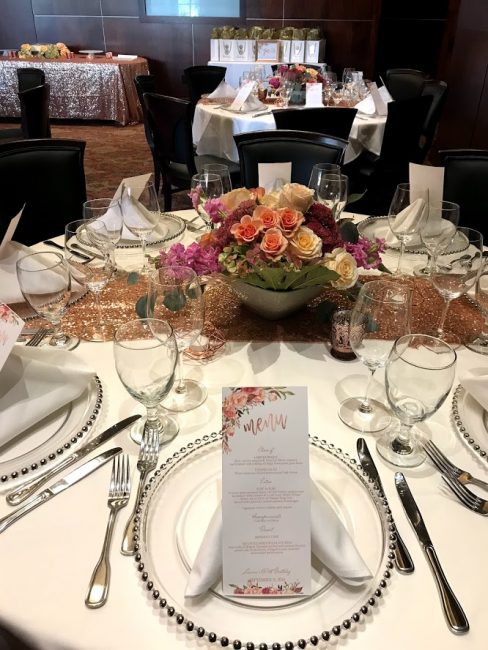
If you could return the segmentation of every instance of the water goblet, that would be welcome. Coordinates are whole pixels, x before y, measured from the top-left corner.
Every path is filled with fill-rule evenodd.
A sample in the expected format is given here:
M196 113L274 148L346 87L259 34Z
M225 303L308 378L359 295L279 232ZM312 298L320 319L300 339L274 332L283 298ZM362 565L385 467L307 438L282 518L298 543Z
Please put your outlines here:
M434 269L430 278L433 284L444 300L444 304L439 323L434 335L456 347L462 342L457 334L445 330L445 322L451 301L459 297L475 286L483 265L483 238L481 233L471 228L460 227L456 230L458 239L465 241L466 248L460 257L457 253L452 260L447 264Z
M415 467L423 462L425 455L419 442L420 434L415 431L414 425L425 420L436 412L446 399L451 389L455 375L456 353L450 346L440 339L423 334L411 334L398 338L393 347L385 367L385 382L388 401L395 415L400 420L400 425L388 430L377 442L377 450L380 455L392 464L403 467Z
M359 359L364 363L371 373L363 397L348 398L340 405L339 416L346 425L363 432L374 432L386 428L392 419L386 407L378 401L369 398L370 387L376 370L385 366L395 340L409 332L411 289L396 282L381 279L367 282L361 289L351 314L349 339L351 348Z
M225 194L232 190L232 186L229 168L228 165L215 163L213 164L205 164L202 169L202 171L211 174L216 174L220 176L222 184L222 193Z
M428 261L426 266L414 269L415 276L430 276L437 265L437 258L445 252L453 240L459 220L459 205L455 203L446 201L439 201L437 202L429 202L427 216L420 229L420 237L422 242L427 250Z
M336 206L335 213L335 218L337 222L340 218L342 213L347 203L348 198L349 182L349 177L343 174L340 174L340 193L339 200Z
M179 266L168 266L157 269L149 278L149 287L147 303L147 316L166 320L172 326L179 351L179 358L175 386L162 405L170 411L183 412L193 409L200 405L207 397L207 389L197 380L182 377L182 357L184 350L190 347L200 334L204 323L204 301L199 279L193 270L187 267Z
M86 331L84 338L91 341L102 341L111 340L113 336L113 330L103 320L100 302L100 295L107 284L112 274L112 270L106 263L103 249L93 234L89 235L88 230L91 223L84 220L77 220L67 224L65 228L65 239L64 252L72 277L82 286L86 287L94 295L96 314L96 322ZM75 246L80 244L94 248L103 254L87 262L80 258ZM97 222L95 228L99 231L105 228L102 222ZM100 239L104 235L99 235Z
M342 188L341 173L320 173L316 176L317 180L313 187L311 187L314 191L316 201L326 206L331 210L334 217L337 221L337 208L340 202L342 194Z
M159 224L161 215L156 190L153 181L148 181L142 184L132 183L123 185L121 199L121 206L124 224L131 233L139 238L141 244L143 259L143 265L140 271L141 274L147 275L150 270L146 254L146 247L148 238L154 231Z
M391 202L388 215L389 226L392 233L400 243L400 251L397 268L395 272L396 276L402 276L402 263L406 245L412 241L419 233L424 221L427 216L428 194L428 190L419 191L415 193L411 190L410 183L401 183L398 184Z
M35 310L37 314L50 322L53 327L53 332L47 340L49 345L66 350L71 350L79 344L79 339L61 332L61 320L66 311L71 292L71 278L69 266L61 253L51 252L38 252L25 255L18 260L16 264L17 277L21 291L27 303Z
M114 271L116 270L115 253L115 249L121 238L123 226L123 219L120 200L110 198L101 198L86 201L83 205L83 218L89 221L100 220L105 226L107 233L107 237L111 243L107 251L107 263L111 265Z
M482 271L477 280L475 294L475 298L484 320L481 333L475 340L466 344L467 348L475 352L482 354L488 354L488 267L485 259L485 262Z
M212 202L220 197L223 192L222 178L219 174L206 172L202 172L193 176L191 180L191 187L190 194L192 201L194 207L207 226L211 227L213 223L211 219L212 211L213 207Z
M116 330L114 338L114 355L115 365L119 378L129 394L144 405L146 409L146 420L142 424L138 421L130 434L132 439L140 445L143 432L152 433L156 430L161 445L171 441L177 433L170 434L165 428L164 423L159 415L158 406L171 389L174 381L178 352L176 341L171 327L167 322L150 318L130 321L122 325Z

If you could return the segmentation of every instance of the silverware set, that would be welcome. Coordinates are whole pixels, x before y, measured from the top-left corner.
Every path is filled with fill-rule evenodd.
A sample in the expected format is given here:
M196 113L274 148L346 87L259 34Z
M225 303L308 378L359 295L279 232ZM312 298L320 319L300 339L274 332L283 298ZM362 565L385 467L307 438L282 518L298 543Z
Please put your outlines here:
M48 328L39 328L31 338L27 342L25 345L29 347L38 347L43 340L50 331Z
M428 457L434 465L442 474L455 477L456 481L461 484L472 484L485 489L488 490L488 483L471 475L469 472L458 467L451 462L432 441L427 440L423 442L423 447Z
M443 474L442 477L446 484L462 503L464 505L469 509L484 516L488 516L488 501L479 497L470 490L464 485L460 483L458 478L449 474Z

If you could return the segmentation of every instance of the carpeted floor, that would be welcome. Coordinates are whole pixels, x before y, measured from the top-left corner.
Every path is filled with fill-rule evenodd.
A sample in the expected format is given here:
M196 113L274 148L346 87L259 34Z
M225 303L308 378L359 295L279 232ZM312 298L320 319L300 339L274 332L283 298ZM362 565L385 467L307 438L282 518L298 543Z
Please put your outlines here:
M95 123L59 123L51 124L52 138L82 140L86 142L85 157L85 170L88 198L102 198L112 196L123 178L153 172L153 163L149 148L145 139L143 124L130 125L126 127ZM191 204L186 192L178 192L173 197L173 210L189 208ZM0 129L7 128L15 128L19 125L11 122L5 123L0 123Z

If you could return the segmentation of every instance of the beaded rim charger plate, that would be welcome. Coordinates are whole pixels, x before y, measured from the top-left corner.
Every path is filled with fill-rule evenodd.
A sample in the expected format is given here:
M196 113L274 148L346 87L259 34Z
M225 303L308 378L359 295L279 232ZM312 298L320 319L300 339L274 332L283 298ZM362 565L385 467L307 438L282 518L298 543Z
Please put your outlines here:
M182 236L185 230L185 221L176 215L169 213L162 213L160 223L152 235L147 241L147 246L151 246L162 245L175 242L178 238ZM121 248L125 249L132 248L141 248L141 241L138 239L126 239L122 238L117 245L117 248Z
M486 461L488 458L488 412L464 389L462 385L458 385L454 393L452 401L452 414L455 426L462 440L477 454ZM485 370L479 369L484 374Z
M138 553L135 557L140 575L159 611L188 634L187 642L198 637L230 647L257 647L264 642L269 648L291 642L297 647L317 644L318 640L343 635L357 623L369 619L370 610L383 595L392 566L394 544L393 523L387 502L369 480L356 461L330 443L315 437L310 439L310 473L317 486L348 530L373 576L366 584L355 588L345 585L312 557L312 589L310 595L275 598L244 597L223 595L221 583L197 598L185 598L184 594L191 567L210 519L220 500L221 488L221 434L212 433L183 447L164 463L149 481L139 504L141 515Z
M95 375L90 381L86 389L77 399L73 400L22 433L13 440L0 447L0 477L1 485L8 484L9 489L17 478L24 479L33 471L55 465L63 459L64 455L68 454L77 449L89 439L101 410L103 394L100 378Z

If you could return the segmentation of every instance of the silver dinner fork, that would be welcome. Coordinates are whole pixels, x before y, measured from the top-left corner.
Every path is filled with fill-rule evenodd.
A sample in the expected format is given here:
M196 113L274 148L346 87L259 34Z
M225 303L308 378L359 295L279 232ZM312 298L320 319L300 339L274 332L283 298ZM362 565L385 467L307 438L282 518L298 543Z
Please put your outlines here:
M432 462L442 474L449 474L454 476L460 484L472 484L485 489L488 490L488 483L471 475L469 472L458 467L451 462L431 440L427 440L422 443L426 453Z
M28 346L33 347L37 347L42 341L48 333L50 331L46 328L39 328L36 332L29 340L25 345Z
M453 475L441 475L446 484L457 497L461 503L467 507L467 508L484 516L488 516L488 501L481 498L476 495L464 485L458 482Z
M121 461L120 457L114 458L113 462L112 471L107 504L110 510L110 513L106 529L101 555L95 567L90 581L88 593L85 600L86 606L90 608L98 608L104 605L108 596L111 570L110 566L109 557L110 545L117 513L122 508L126 506L129 500L130 492L130 469L128 456L124 455Z
M134 529L136 513L144 485L145 485L148 474L156 467L159 453L159 433L153 430L148 433L144 432L141 443L140 452L137 464L137 468L140 474L138 488L133 510L127 522L125 529L121 547L121 553L125 555L132 555L135 553L134 542Z

